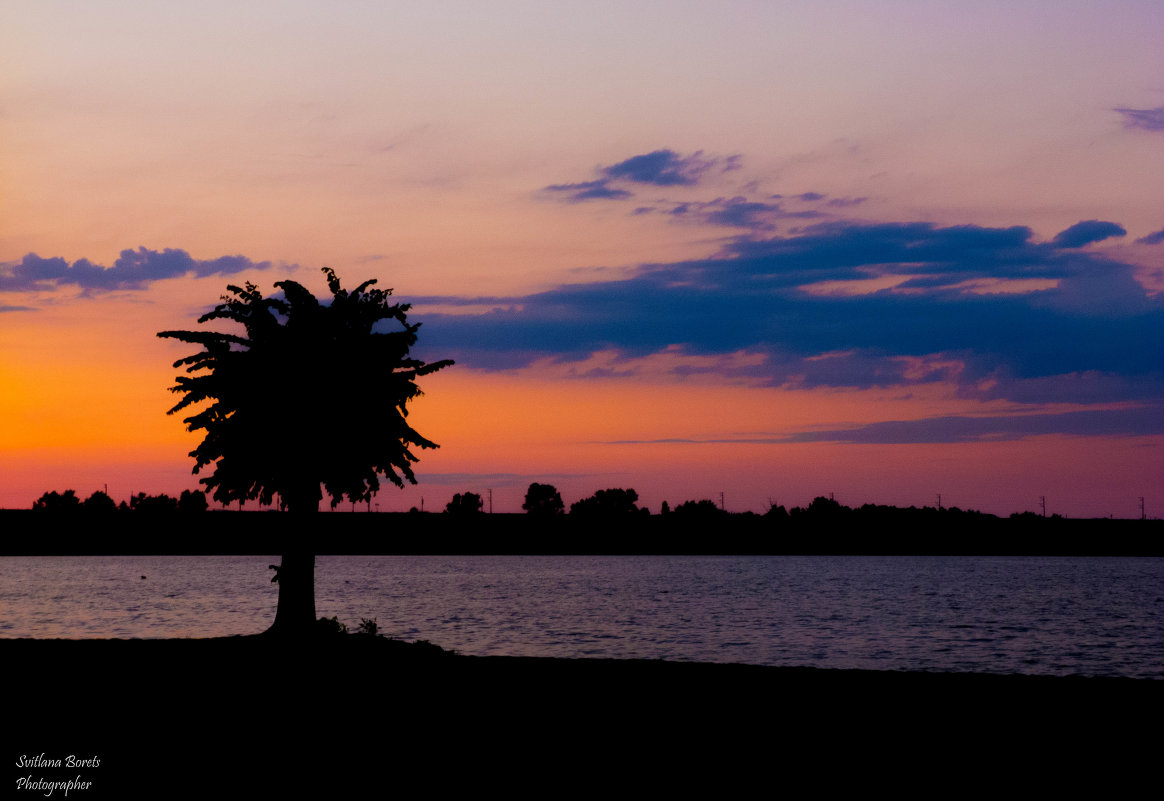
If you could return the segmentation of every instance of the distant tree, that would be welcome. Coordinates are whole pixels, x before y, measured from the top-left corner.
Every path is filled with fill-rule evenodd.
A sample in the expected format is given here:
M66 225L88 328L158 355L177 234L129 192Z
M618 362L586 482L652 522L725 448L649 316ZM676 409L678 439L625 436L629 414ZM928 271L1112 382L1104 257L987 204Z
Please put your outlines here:
M806 511L809 514L816 517L834 517L852 510L831 498L818 496L811 502Z
M536 483L531 483L528 488L522 508L531 515L549 516L563 514L565 510L564 504L559 492L553 485Z
M771 505L767 512L763 515L767 519L777 521L781 521L787 519L789 516L787 511L783 505Z
M133 511L146 514L174 514L178 512L178 500L165 494L155 495L148 495L144 493L139 493L130 497L129 508Z
M95 491L84 501L83 506L86 513L110 513L116 511L117 508L116 504L108 494L103 491Z
M697 501L691 500L683 502L674 509L674 514L687 520L703 520L714 519L726 516L726 512L722 510L711 500L704 499Z
M74 490L70 489L60 493L53 491L44 493L40 498L35 501L32 508L37 511L45 511L58 513L80 511L81 503L77 497Z
M445 507L445 512L455 515L474 515L482 512L483 504L481 496L476 493L469 492L455 494Z
M205 401L208 405L184 420L189 430L206 433L193 452L196 473L213 464L213 474L200 480L218 503L257 499L269 505L276 495L298 522L289 534L275 579L280 584L278 609L271 633L305 635L315 628L313 523L309 522L326 490L333 507L345 498L353 502L367 501L380 489L380 475L400 487L416 481L411 465L418 460L412 449L438 447L407 424L408 403L421 394L415 379L453 364L448 360L426 363L409 356L420 326L407 320L408 304L390 303L391 290L374 289L375 280L366 281L352 291L344 290L333 270L323 268L332 297L324 304L297 281L275 282L283 298L264 298L255 285L229 286L221 304L198 319L199 323L222 320L243 326L243 335L205 331L162 331L158 336L198 345L203 350L173 363L196 375L179 376L171 390L184 396L169 412L173 414Z
M601 516L605 517L632 514L650 513L644 509L639 509L636 505L638 498L637 492L633 489L617 489L598 490L594 495L571 504L570 515L587 516Z
M666 515L671 513L671 509L669 503L665 500L661 503L660 514L662 515Z
M185 514L195 514L207 511L208 507L208 502L204 493L198 490L183 490L178 500L178 512Z

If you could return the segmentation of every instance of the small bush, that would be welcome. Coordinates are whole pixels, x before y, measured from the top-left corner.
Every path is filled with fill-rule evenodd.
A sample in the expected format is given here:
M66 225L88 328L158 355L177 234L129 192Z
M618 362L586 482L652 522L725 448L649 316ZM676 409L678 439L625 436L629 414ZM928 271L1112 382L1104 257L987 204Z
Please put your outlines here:
M331 618L320 617L317 622L317 633L324 636L343 635L349 633L346 625L338 621L338 615Z

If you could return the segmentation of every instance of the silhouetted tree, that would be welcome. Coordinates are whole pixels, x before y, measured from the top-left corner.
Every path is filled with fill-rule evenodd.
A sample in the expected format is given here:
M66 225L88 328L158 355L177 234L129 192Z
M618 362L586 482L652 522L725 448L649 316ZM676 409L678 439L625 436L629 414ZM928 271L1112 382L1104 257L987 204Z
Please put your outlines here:
M726 512L722 510L711 500L704 499L697 501L691 500L683 502L673 510L673 514L689 521L714 519L726 516Z
M70 489L60 493L53 491L45 493L33 503L33 509L37 511L60 512L71 512L80 511L81 503L77 497L74 490Z
M661 503L660 514L663 515L667 515L671 513L671 509L669 503L665 500Z
M782 522L788 519L789 515L787 509L782 505L770 505L769 509L764 515L765 518L772 521Z
M110 513L117 510L116 504L106 492L102 491L95 491L84 501L83 506L85 513Z
M528 488L522 508L530 515L548 516L563 514L565 510L564 503L558 490L553 485L536 483L531 483Z
M637 492L633 489L616 489L598 490L594 495L571 504L570 515L589 516L610 516L637 513L650 513L645 509L639 509L636 505L638 498Z
M830 498L818 496L809 504L806 510L807 513L815 517L824 518L829 518L836 517L851 511L851 509Z
M468 492L455 494L451 500L446 504L445 511L450 514L460 515L475 514L482 513L483 503L481 496L476 493Z
M205 494L197 490L183 490L178 500L178 511L184 514L195 514L207 511L208 505Z
M323 268L332 297L326 305L296 281L275 282L284 298L264 298L255 285L229 286L218 307L199 318L198 323L222 320L243 325L243 335L205 331L163 331L157 335L201 346L201 351L173 363L191 375L177 377L173 392L184 395L171 414L205 401L208 405L184 420L189 430L206 432L194 451L195 473L213 464L213 474L200 480L221 503L257 499L269 505L276 497L300 522L289 535L275 578L281 586L273 633L308 633L315 624L313 527L306 516L317 511L324 487L333 507L345 498L353 502L367 501L380 489L380 475L399 487L416 481L411 465L418 460L411 449L438 447L407 425L408 403L421 394L416 379L452 364L449 360L427 363L410 357L420 324L407 322L408 304L390 303L391 290L374 289L375 280L366 281L352 291L344 290L332 269Z
M153 496L142 492L130 497L129 508L134 511L147 514L173 514L178 512L178 500L165 494Z

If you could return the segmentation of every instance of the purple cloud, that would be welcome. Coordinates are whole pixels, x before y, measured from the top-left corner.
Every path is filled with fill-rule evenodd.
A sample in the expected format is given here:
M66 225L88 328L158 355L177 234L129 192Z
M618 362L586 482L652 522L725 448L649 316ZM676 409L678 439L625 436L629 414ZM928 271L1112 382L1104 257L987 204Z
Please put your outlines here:
M34 253L27 254L19 263L0 266L0 291L48 291L61 286L77 285L87 292L145 289L151 282L191 275L198 277L235 274L247 270L262 270L271 267L270 261L254 262L242 255L224 256L210 260L194 260L185 250L171 249L156 251L140 247L136 250L125 249L110 268L95 264L84 258L70 264L61 258L42 258Z
M632 196L632 192L609 186L609 179L600 179L595 181L567 184L552 185L545 187L546 191L563 193L568 201L574 202L597 199L624 199Z
M705 173L719 166L721 173L740 169L741 156L735 155L724 158L705 157L701 150L685 156L667 148L634 156L612 165L598 168L599 178L586 182L549 185L544 190L563 194L571 202L595 199L623 199L632 196L631 191L612 185L617 183L650 185L664 187L697 185Z
M627 440L609 442L603 444L778 444L832 442L851 444L905 444L1019 440L1031 436L1058 434L1081 436L1127 436L1164 434L1164 408L1157 404L1147 404L1130 408L1085 410L1060 413L1040 413L1017 415L947 416L907 420L882 421L853 428L802 432L789 435L756 436L735 438Z
M821 217L819 212L811 210L792 212L784 210L780 204L752 201L740 195L729 199L721 198L705 202L689 202L677 204L668 213L676 217L680 217L706 224L730 227L744 228L755 231L766 231L774 229L773 221L780 219L809 219Z
M547 358L567 364L607 350L631 360L663 352L707 356L747 353L757 357L746 366L727 360L715 371L783 387L901 387L938 381L951 381L968 397L1008 399L1019 403L1144 401L1164 397L1164 299L1150 295L1135 278L1136 267L1096 253L1061 246L1061 241L1095 241L1101 231L1084 226L1056 242L1035 242L1029 227L936 226L929 223L835 223L813 225L799 235L735 240L712 258L641 266L629 278L568 285L512 300L509 308L484 314L436 315L426 318L427 346L483 369L516 368ZM867 281L870 277L905 277L906 282L877 291L819 293L805 287ZM989 291L992 286L1039 278L1047 284L1036 291Z
M1077 248L1115 236L1125 236L1127 232L1124 228L1115 223L1096 220L1090 220L1077 223L1057 234L1053 240L1054 246L1062 248Z
M1136 244L1153 245L1157 245L1164 241L1164 229L1154 232L1135 240Z
M1138 128L1151 131L1164 131L1164 106L1150 109L1115 108L1113 110L1123 115L1125 127Z
M602 170L603 175L610 179L624 179L632 182L663 186L689 186L697 184L702 174L717 164L717 159L704 158L701 150L688 156L682 156L668 149L664 149L632 157ZM730 168L737 168L733 163Z

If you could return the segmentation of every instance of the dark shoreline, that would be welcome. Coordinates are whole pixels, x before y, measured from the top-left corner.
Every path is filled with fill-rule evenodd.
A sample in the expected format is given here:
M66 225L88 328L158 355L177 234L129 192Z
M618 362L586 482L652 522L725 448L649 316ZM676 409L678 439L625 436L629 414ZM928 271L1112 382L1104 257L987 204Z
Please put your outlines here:
M931 510L893 510L885 512L855 512L837 517L773 520L759 515L727 515L714 521L681 523L675 515L638 515L600 520L562 516L543 518L522 514L485 514L466 516L426 513L324 513L308 518L313 549L318 555L634 555L1005 555L1164 556L1164 520L975 517ZM0 556L90 555L266 555L282 553L289 532L303 529L303 520L281 512L223 511L169 515L131 512L89 516L0 509Z
M565 770L589 770L625 758L682 770L690 759L717 762L760 751L824 768L837 759L915 757L937 750L970 756L984 751L1098 748L1117 741L1134 750L1127 725L1134 720L1157 720L1164 707L1164 680L849 670L633 660L461 656L428 645L349 635L292 644L261 636L181 640L0 640L0 661L6 671L9 766L19 755L99 754L103 766L87 771L118 792L106 797L129 797L145 776L153 785L177 774L211 789L226 774L260 793L278 779L328 782L336 774L370 791L380 774L359 771L377 761L441 771L464 765L554 764Z

